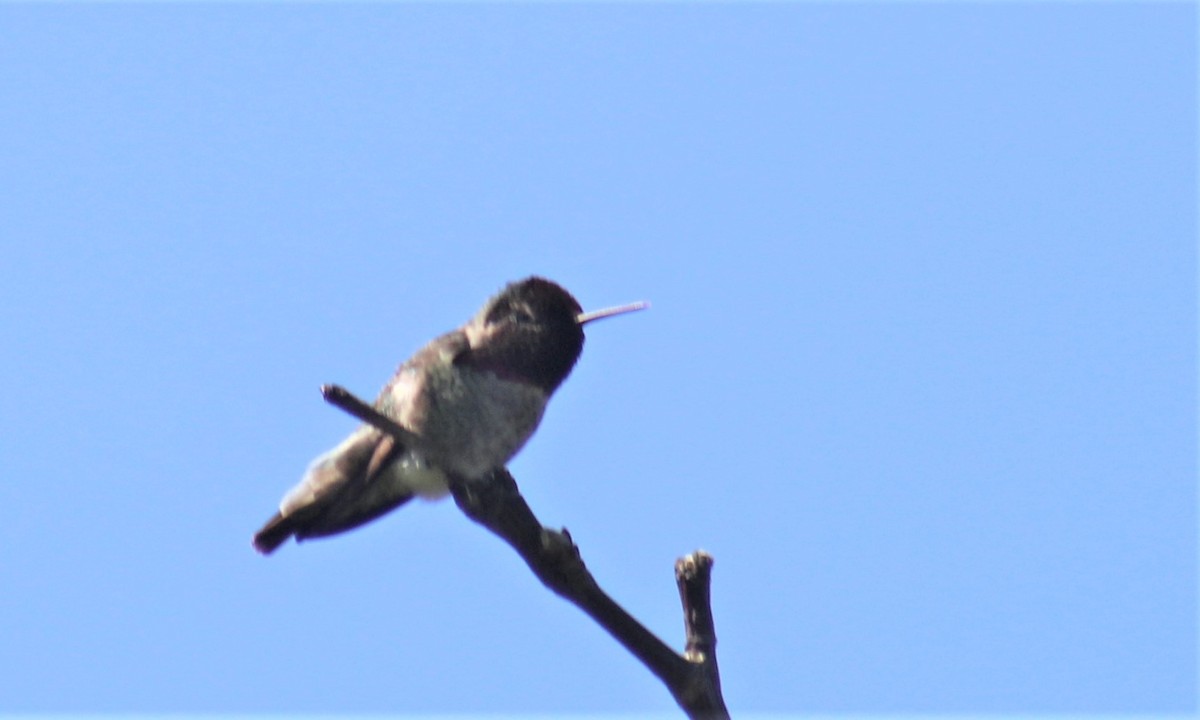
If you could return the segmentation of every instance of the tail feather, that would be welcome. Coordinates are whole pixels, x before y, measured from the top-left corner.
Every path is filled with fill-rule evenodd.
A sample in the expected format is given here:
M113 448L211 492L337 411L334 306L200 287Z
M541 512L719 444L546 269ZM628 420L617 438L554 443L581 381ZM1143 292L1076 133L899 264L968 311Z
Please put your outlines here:
M297 529L291 519L277 513L254 535L253 545L258 552L264 555L269 555L294 534Z

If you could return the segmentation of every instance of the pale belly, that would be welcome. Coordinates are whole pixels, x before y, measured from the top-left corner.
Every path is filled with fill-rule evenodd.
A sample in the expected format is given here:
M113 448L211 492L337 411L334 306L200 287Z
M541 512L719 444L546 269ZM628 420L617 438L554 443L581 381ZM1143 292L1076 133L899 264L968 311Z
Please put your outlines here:
M423 460L433 467L466 478L477 478L497 467L504 466L520 449L536 429L544 412L546 397L541 390L526 384L500 380L491 374L448 367L421 373L406 370L390 388L389 414L421 438L422 446L416 450Z

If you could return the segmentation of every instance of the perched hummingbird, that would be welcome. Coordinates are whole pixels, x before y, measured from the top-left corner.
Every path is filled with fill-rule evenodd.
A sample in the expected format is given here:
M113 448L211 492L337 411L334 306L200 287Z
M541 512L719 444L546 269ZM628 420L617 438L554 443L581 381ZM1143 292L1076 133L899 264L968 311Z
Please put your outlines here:
M590 321L646 307L642 302L583 314L580 304L562 287L546 279L533 277L509 285L487 302L475 317L458 329L438 337L401 365L375 402L375 409L413 433L413 447L370 425L362 425L342 443L313 462L299 484L283 497L279 510L252 539L256 550L267 555L293 535L299 540L341 533L376 519L418 495L436 499L448 493L450 475L467 480L480 478L492 469L506 465L536 430L551 395L569 375L581 352L584 340L583 326Z

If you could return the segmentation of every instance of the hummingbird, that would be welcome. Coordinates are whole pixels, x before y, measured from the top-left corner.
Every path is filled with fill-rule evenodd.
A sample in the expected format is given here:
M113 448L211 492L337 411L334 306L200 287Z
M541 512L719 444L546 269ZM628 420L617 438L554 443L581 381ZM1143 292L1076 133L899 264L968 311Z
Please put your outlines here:
M269 554L291 537L302 540L339 534L370 522L419 496L430 500L446 496L452 479L473 480L505 465L521 449L539 425L549 398L570 374L582 351L586 323L648 307L642 302L585 313L575 298L561 286L544 278L532 277L510 284L488 300L468 323L431 341L398 368L372 406L412 434L404 441L369 424L361 425L338 446L314 459L299 483L283 497L277 513L254 535L253 545L260 553Z

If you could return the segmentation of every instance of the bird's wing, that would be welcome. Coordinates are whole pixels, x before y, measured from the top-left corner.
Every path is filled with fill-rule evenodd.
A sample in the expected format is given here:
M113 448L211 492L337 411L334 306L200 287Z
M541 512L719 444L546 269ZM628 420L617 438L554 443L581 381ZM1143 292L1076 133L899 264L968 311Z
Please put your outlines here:
M254 545L260 552L269 553L293 535L300 539L334 534L348 530L380 516L402 504L412 497L412 492L390 479L387 468L402 452L394 438L364 424L337 447L321 456L312 463L299 484L286 494L278 511L255 536Z
M271 552L293 535L298 539L331 535L345 531L377 518L411 499L413 491L402 482L401 473L394 470L394 463L406 451L395 438L369 425L363 425L341 444L318 458L312 463L299 484L284 497L279 510L254 537L254 546L264 554ZM403 364L381 393L375 404L376 410L400 422L407 413L418 417L427 410L421 370L439 364L449 365L471 351L469 337L461 329L444 334L429 343Z

